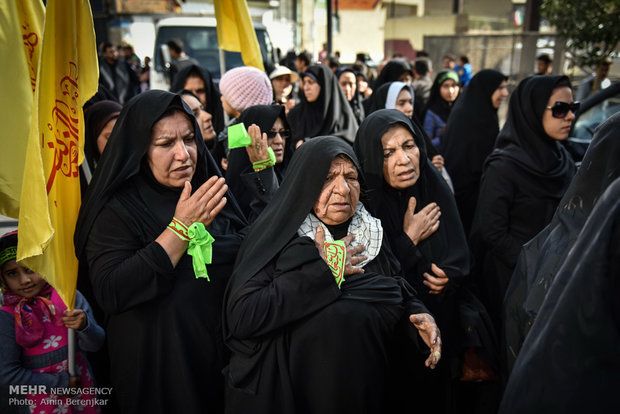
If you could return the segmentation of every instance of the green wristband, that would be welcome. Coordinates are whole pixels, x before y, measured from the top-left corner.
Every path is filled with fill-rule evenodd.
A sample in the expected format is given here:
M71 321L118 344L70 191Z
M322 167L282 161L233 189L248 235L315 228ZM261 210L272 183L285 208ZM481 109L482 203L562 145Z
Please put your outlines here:
M276 160L275 155L271 147L267 147L267 152L269 157L268 159L255 162L252 164L253 166L254 171L257 172L267 168L270 167L274 166L276 164Z
M203 223L194 223L188 228L189 244L187 253L192 256L192 262L195 275L196 278L205 278L209 281L206 264L212 264L212 244L215 240L206 229Z

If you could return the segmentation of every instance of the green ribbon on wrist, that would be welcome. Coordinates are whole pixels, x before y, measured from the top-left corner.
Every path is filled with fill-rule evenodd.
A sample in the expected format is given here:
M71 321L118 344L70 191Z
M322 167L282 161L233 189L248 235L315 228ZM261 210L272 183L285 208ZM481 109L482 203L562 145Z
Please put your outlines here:
M209 281L206 264L212 264L212 244L215 240L206 229L203 223L196 222L188 227L189 245L186 253L192 256L192 262L195 275L196 278L205 278Z
M268 147L267 150L268 155L268 159L255 162L252 164L253 166L254 171L257 172L267 168L270 167L274 166L276 163L276 158L274 153L271 147Z

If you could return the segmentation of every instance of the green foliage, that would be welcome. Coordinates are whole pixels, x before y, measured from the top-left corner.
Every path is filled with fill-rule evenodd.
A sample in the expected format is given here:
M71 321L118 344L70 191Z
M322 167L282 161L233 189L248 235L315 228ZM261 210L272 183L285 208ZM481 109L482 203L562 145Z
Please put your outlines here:
M542 15L555 27L559 35L566 38L568 51L572 54L574 63L581 67L594 67L603 58L611 56L620 41L620 0L542 0L540 11Z

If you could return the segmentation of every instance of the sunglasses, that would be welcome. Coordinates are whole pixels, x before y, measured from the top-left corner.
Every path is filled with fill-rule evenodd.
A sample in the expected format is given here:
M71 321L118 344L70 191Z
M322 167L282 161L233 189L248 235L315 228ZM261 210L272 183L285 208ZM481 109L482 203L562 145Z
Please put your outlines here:
M580 104L579 102L575 102L571 104L564 102L560 101L556 101L553 106L547 106L546 109L551 109L553 118L565 118L570 110L574 114L579 110Z
M274 139L278 133L280 135L282 139L287 139L290 135L290 130L286 129L278 131L269 131L265 132L267 136L268 139Z

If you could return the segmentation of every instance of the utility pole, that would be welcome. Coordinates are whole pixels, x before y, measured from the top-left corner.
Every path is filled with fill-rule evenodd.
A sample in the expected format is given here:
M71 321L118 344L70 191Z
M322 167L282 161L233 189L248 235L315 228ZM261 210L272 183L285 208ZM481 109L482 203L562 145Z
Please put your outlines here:
M327 6L327 38L326 47L327 55L330 56L332 55L332 40L333 28L333 24L332 13L333 15L332 6L332 0L326 0Z

